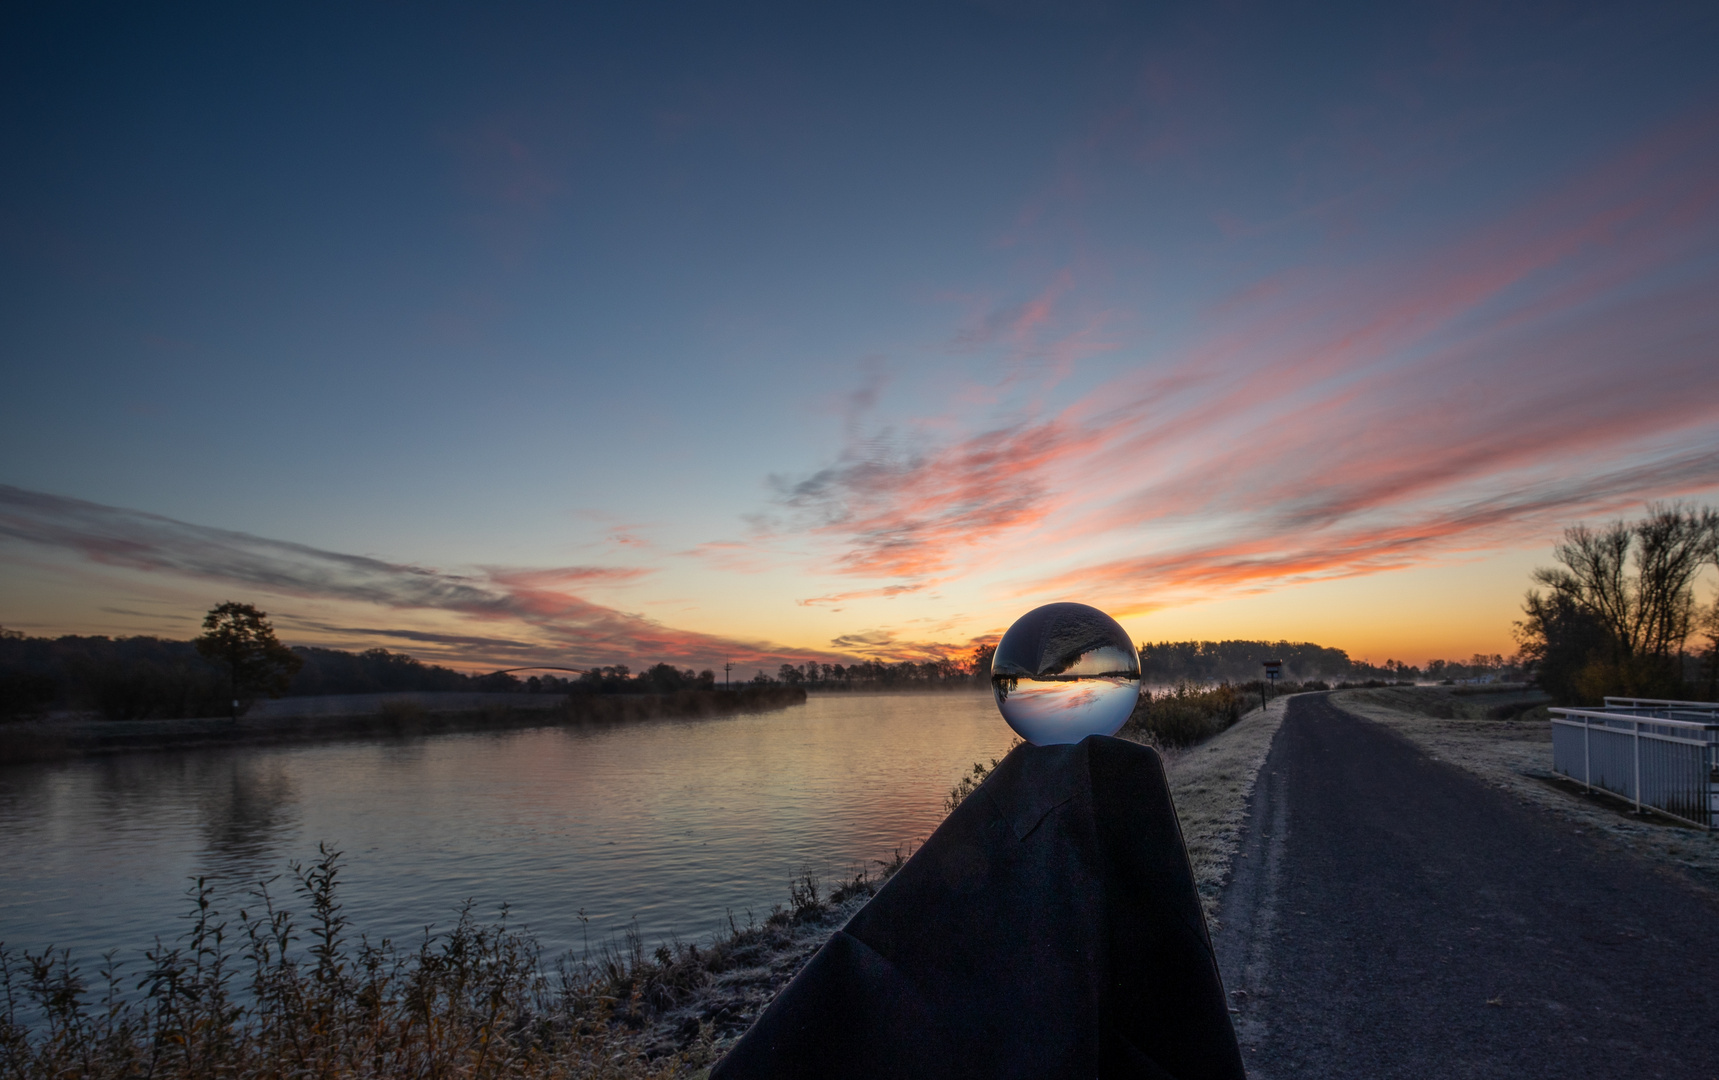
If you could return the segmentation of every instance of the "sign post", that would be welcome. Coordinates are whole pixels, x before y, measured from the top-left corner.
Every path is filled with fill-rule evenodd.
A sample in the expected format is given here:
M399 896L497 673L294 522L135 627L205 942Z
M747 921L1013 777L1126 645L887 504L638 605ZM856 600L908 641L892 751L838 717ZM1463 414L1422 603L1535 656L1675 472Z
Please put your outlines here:
M1283 663L1283 660L1265 660L1264 665L1265 673L1270 685L1275 688L1275 683L1280 676ZM1267 705L1266 684L1262 682L1262 709Z

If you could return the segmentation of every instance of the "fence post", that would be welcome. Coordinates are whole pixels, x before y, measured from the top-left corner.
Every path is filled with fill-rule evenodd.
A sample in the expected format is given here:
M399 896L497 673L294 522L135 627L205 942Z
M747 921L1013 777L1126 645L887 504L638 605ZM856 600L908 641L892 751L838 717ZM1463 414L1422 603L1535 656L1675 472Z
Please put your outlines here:
M1590 745L1591 718L1583 716L1584 738L1584 783L1587 793L1591 794L1591 768Z
M1714 761L1716 744L1712 739L1713 731L1704 731L1703 735L1707 737L1707 745L1702 746L1702 807L1702 820L1707 823L1707 831L1714 832Z
M1640 751L1640 719L1632 721L1632 741L1634 752L1634 790L1635 812L1639 815L1641 811L1641 774Z

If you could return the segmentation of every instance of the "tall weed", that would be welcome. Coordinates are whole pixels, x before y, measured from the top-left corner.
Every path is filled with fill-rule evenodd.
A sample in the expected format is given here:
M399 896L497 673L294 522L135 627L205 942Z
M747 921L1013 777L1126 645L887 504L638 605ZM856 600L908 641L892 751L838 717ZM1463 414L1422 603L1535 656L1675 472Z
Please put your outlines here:
M548 978L535 939L508 925L505 909L496 923L479 923L468 904L446 934L426 934L413 950L360 936L355 944L338 899L339 852L324 848L315 864L294 867L294 890L310 909L303 926L260 885L234 922L216 909L214 890L201 878L193 889L189 930L172 946L159 942L146 953L144 971L129 977L110 953L90 981L65 951L16 954L0 946L0 1074L18 1080L61 1078L180 1080L279 1080L308 1077L611 1078L625 1080L675 1076L697 1063L698 1048L650 1060L623 1015L640 995L615 996L616 981L638 982L641 963L633 956L617 970L565 962Z
M790 882L788 907L777 906L763 922L729 920L729 929L703 944L673 940L648 949L636 926L616 941L547 966L535 938L510 925L505 907L494 922L479 921L468 903L448 932L424 935L411 949L355 934L339 900L340 852L324 847L315 863L292 866L292 890L305 915L302 921L260 884L233 920L222 914L212 885L198 878L185 934L147 950L143 970L129 975L110 953L90 978L65 951L17 954L0 945L0 1080L265 1080L419 1078L653 1080L694 1075L717 1056L719 1041L743 1032L762 1005L757 990L780 988L851 905L870 897L906 860L900 850L874 874L862 868L828 892L809 871Z

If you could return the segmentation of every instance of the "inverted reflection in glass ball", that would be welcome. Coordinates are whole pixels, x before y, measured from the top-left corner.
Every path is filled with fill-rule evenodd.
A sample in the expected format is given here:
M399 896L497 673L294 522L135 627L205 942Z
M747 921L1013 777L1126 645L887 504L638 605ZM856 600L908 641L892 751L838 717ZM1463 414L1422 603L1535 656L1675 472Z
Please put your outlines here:
M1003 636L992 658L992 686L997 705L1009 727L1033 745L1073 743L1093 734L1112 735L1126 722L1137 701L1140 685L1139 657L1125 630L1105 613L1088 605L1064 602L1041 606L1020 617Z

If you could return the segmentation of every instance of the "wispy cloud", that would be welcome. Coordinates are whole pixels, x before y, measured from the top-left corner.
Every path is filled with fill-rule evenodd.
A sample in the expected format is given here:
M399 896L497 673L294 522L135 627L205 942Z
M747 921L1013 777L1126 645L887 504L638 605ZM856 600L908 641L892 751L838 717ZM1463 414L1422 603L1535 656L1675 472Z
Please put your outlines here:
M873 589L856 590L814 597L795 601L801 606L813 607L847 603L857 600L879 598L888 599L921 591L932 586L932 582L911 584L891 585Z
M1048 484L1050 467L1060 459L1093 449L1101 437L1053 420L982 432L946 446L918 449L903 441L881 438L852 449L839 463L802 478L773 477L780 501L810 531L839 539L847 548L838 558L838 569L847 573L919 579L950 568L967 549L1036 524L1053 511L1060 501Z
M463 645L474 662L488 658L551 658L570 665L640 661L711 662L727 656L745 664L772 663L788 655L806 659L806 650L787 649L762 641L744 641L675 629L648 618L590 602L568 589L635 580L648 571L628 567L481 568L460 572L334 552L301 544L183 522L158 515L0 485L0 539L71 554L102 566L216 583L228 588L370 606L389 610L435 612L482 624L516 626L516 634L466 634L410 629L339 628L295 618L304 626L333 633Z
M1579 517L1615 513L1650 499L1719 489L1719 238L1719 111L1695 111L1507 214L1420 250L1397 250L1363 265L1297 269L1241 286L1230 301L1207 310L1207 331L1053 411L971 422L965 436L940 423L853 439L836 463L808 474L773 479L789 526L831 547L830 566L876 584L805 603L841 600L990 572L1004 575L1017 595L1102 590L1131 611L1180 597L1375 572L1526 541ZM1078 290L1060 273L1035 302L996 312L967 332L972 343L1010 346L1045 331L1053 309Z
M915 662L965 660L979 644L994 640L994 638L977 638L959 643L907 640L894 630L874 629L842 635L830 641L831 648L868 659L896 662L907 660Z
M181 622L193 622L192 616L158 612L154 613L138 611L115 607L105 606L99 609L104 613L166 621Z
M1210 543L1093 565L1023 585L1023 593L1080 589L1109 596L1127 608L1155 594L1185 595L1186 590L1269 587L1397 569L1468 551L1488 550L1552 530L1574 517L1616 514L1639 505L1645 492L1675 494L1719 488L1719 445L1591 477L1554 479L1518 486L1504 494L1373 523L1297 531L1284 522L1263 523L1255 533L1239 532Z

